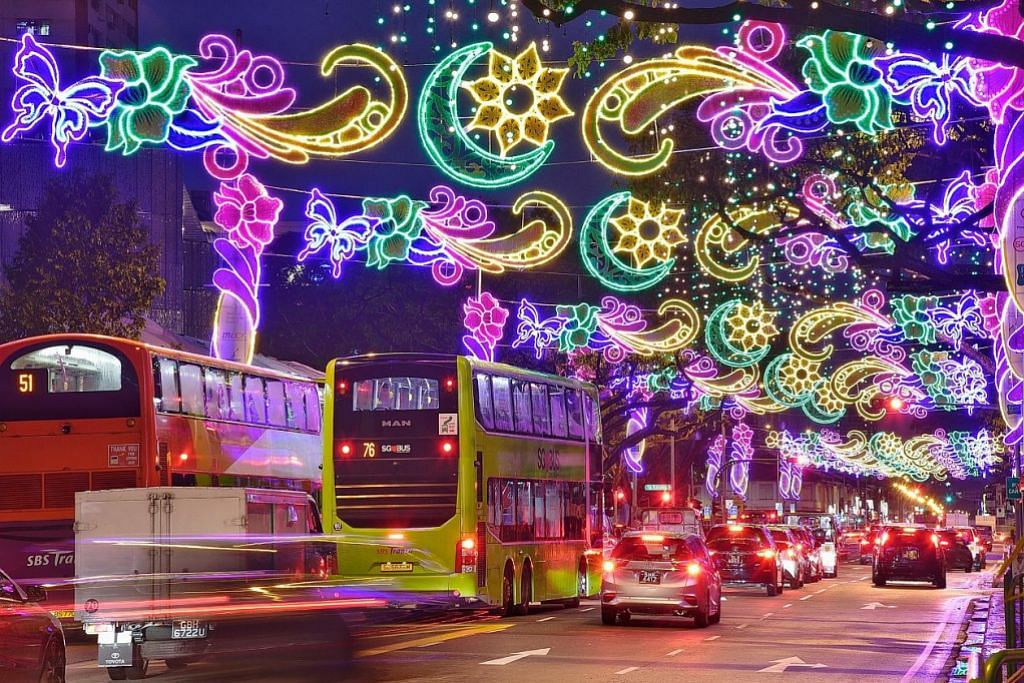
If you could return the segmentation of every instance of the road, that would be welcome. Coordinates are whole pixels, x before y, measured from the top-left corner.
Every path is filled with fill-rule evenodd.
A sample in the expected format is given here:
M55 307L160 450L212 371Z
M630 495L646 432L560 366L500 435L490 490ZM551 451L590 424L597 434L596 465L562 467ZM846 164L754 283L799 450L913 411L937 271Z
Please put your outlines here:
M873 681L931 681L942 670L969 598L983 592L984 573L949 573L947 590L912 584L895 584L879 589L870 583L870 567L848 564L841 567L840 576L771 598L758 591L727 590L721 624L704 629L694 628L688 620L634 618L629 625L603 626L597 601L585 601L580 608L536 607L529 616L506 619L484 615L420 616L389 624L353 625L359 648L354 679L361 681L443 682L526 681L533 683L565 683L569 681L603 681L629 683L686 679L695 682L761 682L792 675L807 681L867 683ZM286 664L268 662L254 654L253 663L226 667L204 662L190 666L185 672L170 672L158 663L151 668L147 681L299 681L308 679L290 672ZM68 679L70 683L106 682L106 674L94 666L95 646L82 644L70 648Z

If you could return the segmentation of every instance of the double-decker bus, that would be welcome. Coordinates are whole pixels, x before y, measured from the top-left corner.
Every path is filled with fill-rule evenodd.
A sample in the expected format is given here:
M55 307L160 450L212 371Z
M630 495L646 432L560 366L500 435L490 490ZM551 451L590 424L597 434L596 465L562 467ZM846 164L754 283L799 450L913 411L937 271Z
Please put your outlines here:
M324 526L341 535L337 556L341 579L392 591L409 602L444 606L500 608L506 614L525 613L531 603L554 600L577 605L581 596L596 591L600 567L602 486L600 412L596 387L582 382L463 357L410 354L386 354L336 359L327 366L324 431Z
M241 486L319 491L321 451L319 377L277 372L116 338L79 334L62 334L25 339L0 346L0 568L27 583L59 584L74 575L74 505L76 492L151 486ZM60 618L71 618L70 591L57 590L49 601Z

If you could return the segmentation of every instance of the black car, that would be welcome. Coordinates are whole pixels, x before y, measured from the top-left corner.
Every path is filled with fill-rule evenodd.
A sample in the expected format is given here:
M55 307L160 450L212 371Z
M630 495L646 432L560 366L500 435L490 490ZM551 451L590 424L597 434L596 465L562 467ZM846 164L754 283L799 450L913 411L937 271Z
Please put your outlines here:
M0 569L0 681L7 683L27 682L38 683L63 683L65 679L65 641L59 620L37 604L46 597L41 589L34 587L22 588Z
M724 585L761 585L765 587L767 594L772 596L780 594L783 590L784 580L782 559L769 531L765 526L754 524L730 524L710 527L706 537L706 543L719 569Z
M872 571L872 580L875 585L881 587L886 585L888 581L919 581L932 583L936 588L946 588L946 554L943 550L939 533L923 527L911 527L889 526L880 530L874 551Z

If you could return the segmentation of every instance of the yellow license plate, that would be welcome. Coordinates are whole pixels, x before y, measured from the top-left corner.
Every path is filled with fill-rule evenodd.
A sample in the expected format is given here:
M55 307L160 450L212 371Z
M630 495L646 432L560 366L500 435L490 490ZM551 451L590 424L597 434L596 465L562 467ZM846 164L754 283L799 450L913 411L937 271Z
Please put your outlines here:
M54 616L59 619L70 619L74 617L74 610L57 610L50 613Z
M413 572L413 564L409 562L385 562L380 565L380 571L383 573L390 573Z

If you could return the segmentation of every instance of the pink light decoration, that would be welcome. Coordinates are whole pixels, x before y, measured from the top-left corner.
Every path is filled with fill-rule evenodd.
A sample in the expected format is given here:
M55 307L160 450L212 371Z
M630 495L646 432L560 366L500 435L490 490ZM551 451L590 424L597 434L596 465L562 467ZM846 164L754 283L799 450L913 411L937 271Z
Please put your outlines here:
M969 68L972 73L973 96L988 109L993 120L997 125L1006 122L1009 110L1024 110L1024 73L1021 69L974 58L969 58ZM1024 25L1017 0L1004 0L1001 4L979 14L971 16L958 24L958 28L967 28L983 33L1000 35L1024 40Z
M705 487L707 492L712 499L717 499L720 495L719 488L717 482L722 470L724 453L727 443L727 439L724 435L720 434L716 436L712 446L708 449L707 460L707 473L705 481Z
M753 432L749 426L741 422L734 426L732 432L732 441L730 449L730 456L731 464L729 476L731 490L735 495L746 498L749 482L749 470L754 451L752 446Z
M469 297L463 305L463 324L469 334L463 337L463 343L468 352L476 358L490 362L494 360L495 347L504 335L504 328L509 315L509 310L505 308L488 292L484 291L478 297Z

